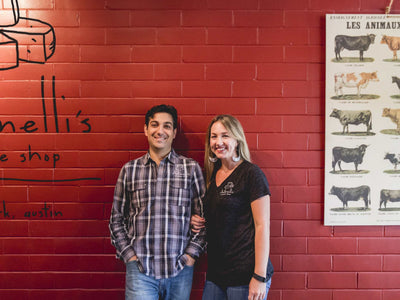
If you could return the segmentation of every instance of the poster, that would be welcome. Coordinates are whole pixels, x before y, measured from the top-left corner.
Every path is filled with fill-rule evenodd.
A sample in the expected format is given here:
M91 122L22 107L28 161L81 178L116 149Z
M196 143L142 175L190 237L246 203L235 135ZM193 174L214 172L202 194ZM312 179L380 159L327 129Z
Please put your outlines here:
M400 225L400 16L395 15L339 14L327 14L326 19L326 83L325 174L324 225Z

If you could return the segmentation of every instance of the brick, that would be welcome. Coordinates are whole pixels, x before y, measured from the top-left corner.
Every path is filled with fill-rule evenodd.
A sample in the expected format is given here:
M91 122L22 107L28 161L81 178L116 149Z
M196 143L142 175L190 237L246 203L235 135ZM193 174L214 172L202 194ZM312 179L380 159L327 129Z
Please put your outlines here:
M275 11L270 10L270 11L233 11L234 25L237 27L271 27L273 28L278 27L282 27L284 19L282 11Z
M398 276L398 272L363 272L358 274L358 288L361 289L397 289L400 285L400 279Z
M0 236L3 237L16 237L27 236L28 234L28 222L26 221L14 220L6 220L2 219L4 220L0 220ZM13 215L12 213L11 213L10 214L11 219Z
M251 10L258 9L258 1L254 0L250 0L245 2L238 0L219 0L217 1L207 1L207 6L208 8L213 10L224 9L231 9L236 10L234 9L243 10Z
M175 27L180 26L181 20L181 12L177 11L161 11L163 10L155 11L150 11L152 10L146 11L143 10L139 11L130 11L130 26L135 27Z
M325 1L311 0L310 3L310 7L311 7L316 10L320 10L323 6L323 9L335 9L336 13L342 12L346 12L350 10L355 10L359 9L359 4L348 0L338 0L334 2Z
M259 135L259 149L268 150L279 150L283 149L290 150L305 150L307 147L307 139L304 134L279 133L264 133Z
M132 90L131 94L135 97L177 97L181 96L181 83L177 81L134 81L136 82L130 83Z
M181 62L182 51L180 47L174 46L140 46L134 45L132 52L132 62L150 62L154 63L159 62Z
M288 46L286 47L285 48L285 61L291 63L306 63L304 62L311 63L319 63L323 62L324 54L325 56L323 47L317 46Z
M54 57L58 56L59 49L59 45L61 46L72 45L70 46L77 45L97 45L97 46L105 44L106 33L105 29L99 28L64 28L60 27L62 28L57 28L57 46L56 51ZM53 61L53 58L50 59Z
M182 96L185 97L227 97L231 96L231 82L225 81L184 81L182 84Z
M289 27L296 27L294 28L302 27L314 28L313 27L321 28L321 19L325 19L324 13L316 11L297 11L293 10L295 11L285 11L284 15L285 19L285 25Z
M109 29L106 29L106 44L111 45L151 45L156 43L156 30L151 28L113 28Z
M314 272L331 271L331 255L283 255L283 271L287 271L291 272L295 271L306 272L310 272L310 271Z
M57 45L57 49L56 53L58 53L51 58L51 59L53 63L75 63L75 62L79 61L80 57L80 48L81 47L72 45L68 46L62 45Z
M253 162L259 166L261 167L268 168L281 168L283 165L282 157L282 153L279 151L256 151L250 154ZM276 195L274 192L274 199ZM282 197L277 197L278 199Z
M357 254L357 240L350 238L329 238L323 237L321 238L309 238L307 245L308 253L313 254Z
M105 221L66 221L56 220L54 221L31 221L29 230L32 237L99 237L109 235L107 225Z
M33 2L32 2L28 0L19 0L18 3L19 10L20 9L51 9L54 7L52 2L49 2L44 0L40 0ZM11 8L11 2L15 2L13 1L4 1L4 8Z
M290 204L275 203L271 204L271 219L275 219L280 220L278 219L289 220L301 220L306 218L306 205L300 204Z
M181 64L183 63L178 64L174 63L167 64L154 64L154 78L157 80L201 80L205 78L205 68L203 64L195 64L189 63ZM138 73L138 75L142 72Z
M107 28L114 27L126 27L130 26L130 13L127 11L123 11L89 10L80 11L79 15L80 27L103 27Z
M196 47L192 46L183 46L183 52L182 57L184 62L215 62L219 63L226 62L232 62L232 47L226 46L200 46Z
M13 202L27 202L27 192L28 188L27 187L13 186L0 186L0 194L1 196L0 201L6 201L6 203ZM0 207L2 207L2 205L0 202Z
M81 46L81 62L96 63L121 62L130 62L131 58L131 50L130 46Z
M282 96L282 83L278 81L234 81L233 84L233 96L236 97L277 97Z
M333 293L333 300L361 300L366 298L373 300L381 300L381 291L367 290L334 290Z
M256 73L256 66L253 64L206 64L206 79L209 80L254 80Z
M261 28L259 31L259 43L263 45L307 45L309 41L309 34L307 29L301 28L286 28L282 29L272 28Z
M358 272L374 272L372 271L378 272L382 270L382 257L379 255L334 255L333 258L333 271Z
M260 3L260 8L263 9L275 9L294 10L304 10L308 8L308 1L304 0L294 1L296 0L285 0L277 2L273 2L266 0L261 0Z
M112 98L113 97L130 97L132 90L132 83L125 81L86 81L82 83L82 96L87 98L108 97Z
M133 63L135 64L119 63L111 63L105 65L105 72L103 73L106 80L150 80L154 78L153 65L149 64Z
M0 297L3 299L13 299L28 300L29 298L29 291L27 290L14 290L10 289L12 290L0 290Z
M305 273L299 272L277 272L273 274L274 278L274 289L285 289L285 290L289 288L294 289L304 289L306 286L306 277Z
M203 11L195 11L182 11L182 25L190 27L192 26L209 27L224 27L231 26L233 22L232 11L215 11L211 10Z
M257 78L261 80L297 80L301 81L307 78L307 65L300 63L265 63L257 65Z
M16 238L4 238L4 253L7 254L54 254L54 240L52 239L33 238L23 237Z
M157 41L159 44L170 45L204 45L206 42L206 33L205 29L199 28L159 28L157 31Z
M372 227L358 226L336 226L338 227L334 227L334 236L341 237L383 237L384 235L384 227L376 226Z
M324 211L324 206L321 204L314 204L312 203L307 205L307 219L310 220L319 220L323 219Z
M58 220L102 220L103 218L104 204L98 204L80 203L78 204L74 203L64 204L60 203L54 205L54 213L55 211L63 214L55 218Z
M233 46L233 62L253 62L257 63L268 62L282 62L284 53L283 46Z
M29 201L32 202L36 202L40 201L47 202L75 202L78 197L78 187L62 187L58 186L54 187L44 186L35 186L33 187L29 187L28 193Z
M332 291L328 290L314 290L308 289L306 290L284 290L282 300L290 300L294 299L299 300L331 300L332 298Z
M308 137L309 141L308 142L308 149L311 150L324 150L325 143L324 136L323 134L309 134Z
M309 183L311 186L316 185L321 185L323 184L323 180L324 176L323 175L323 170L321 166L321 169L310 169L308 172L309 179Z
M78 11L62 11L42 10L29 10L29 17L35 19L42 20L50 24L54 27L79 27L79 17L80 15ZM49 3L47 0L43 2Z
M94 187L80 187L79 190L79 202L86 202L103 203L110 202L113 197L114 190L114 186L98 186ZM124 163L120 163L121 165Z
M385 236L392 237L400 236L400 228L395 226L388 226L390 227L385 227Z
M283 152L283 163L284 167L293 168L293 167L308 168L319 167L323 165L324 158L324 154L322 152L310 151L305 152L303 151L289 151L287 152Z
M271 235L272 236L270 240L270 253L279 255L286 254L305 254L307 250L307 242L306 238L292 237L274 237Z
M304 114L306 110L306 101L303 99L293 99L271 98L256 98L257 115L267 114L265 115L291 115Z
M240 121L245 132L253 132L257 133L266 132L276 132L281 130L281 118L278 116L259 116L256 118L253 116L238 116L238 120Z
M337 272L333 273L327 272L314 272L308 274L308 288L314 289L323 288L339 289L344 288L357 288L357 273L347 272Z
M207 43L209 44L226 45L224 44L235 45L249 45L257 43L257 32L256 28L211 28L206 32L208 32L207 37Z
M105 65L102 63L90 63L68 64L63 64L57 63L59 64L53 64L54 70L54 74L57 80L73 80L77 78L81 80L102 80L105 76Z
M399 240L400 239L394 238L387 238L383 239L379 238L370 238L366 237L364 238L360 238L359 241L359 249L360 253L367 254L396 254L400 253Z
M383 298L381 299L386 300L394 300L398 299L399 293L400 295L400 290L396 289L398 290L394 289L396 290L384 290L382 294L383 294Z
M273 185L305 185L306 183L306 171L304 170L290 169L283 170L275 169L266 169L268 170L264 170L264 171L269 179L270 184ZM288 178L287 172L290 172L291 176L292 177Z
M64 290L58 290L54 289L50 290L43 290L37 289L39 290L34 290L30 291L30 294L33 299L51 300L52 299L61 299L72 298L76 300L95 299L107 298L110 299L122 299L124 296L124 289L106 290L107 289L87 290L82 289L78 290L72 290L68 289Z
M101 237L77 237L73 238L54 238L54 243L53 250L55 254L102 254L106 252L104 252L105 238ZM112 247L110 241L109 237L107 237L107 246L109 243L111 248ZM115 248L113 248L113 255L115 252Z
M318 97L323 95L323 87L321 83L316 81L315 82L311 81L304 82L300 81L287 81L283 83L283 96L288 98L299 97Z
M14 272L29 271L30 267L29 263L29 259L27 256L23 257L22 257L18 255L4 255L0 256L0 272Z
M314 236L325 237L331 236L333 230L329 227L321 226L323 225L319 222L313 221L287 221L289 220L285 221L284 235L287 236L306 236L310 237Z
M151 0L144 2L140 0L134 0L130 1L122 0L113 0L111 1L106 1L106 8L111 9L120 9L143 10L164 10L185 9L189 10L198 9L202 9L207 8L207 0L191 0L179 1L171 0L165 1Z
M55 7L56 9L67 10L76 10L74 9L83 10L90 10L103 9L104 7L104 1L90 0L84 2L86 3L83 3L79 1L73 1L73 2L66 0L55 0Z

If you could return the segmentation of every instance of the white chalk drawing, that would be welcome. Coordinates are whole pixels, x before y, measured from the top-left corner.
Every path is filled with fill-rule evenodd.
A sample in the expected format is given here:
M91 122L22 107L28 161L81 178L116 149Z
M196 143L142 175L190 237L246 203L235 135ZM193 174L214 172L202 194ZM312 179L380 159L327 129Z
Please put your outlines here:
M56 38L53 26L43 21L36 19L21 17L20 18L18 0L4 0L0 6L0 71L17 68L20 61L31 63L43 64L54 54L56 46Z

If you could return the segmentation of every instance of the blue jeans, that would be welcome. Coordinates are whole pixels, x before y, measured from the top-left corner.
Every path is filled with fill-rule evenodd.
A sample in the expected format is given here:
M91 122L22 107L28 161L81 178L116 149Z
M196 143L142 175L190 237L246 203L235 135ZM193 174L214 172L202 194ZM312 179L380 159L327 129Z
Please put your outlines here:
M157 300L161 299L166 300L189 300L191 291L194 266L185 266L184 268L177 276L165 279L156 279L153 277L148 276L140 272L136 261L131 261L126 264L125 300Z
M238 286L228 287L224 289L221 288L212 282L206 280L205 285L203 292L202 300L247 300L249 292L249 285L242 286ZM270 278L266 285L266 295L264 299L265 300L267 299L268 292L270 288L271 284L271 280Z

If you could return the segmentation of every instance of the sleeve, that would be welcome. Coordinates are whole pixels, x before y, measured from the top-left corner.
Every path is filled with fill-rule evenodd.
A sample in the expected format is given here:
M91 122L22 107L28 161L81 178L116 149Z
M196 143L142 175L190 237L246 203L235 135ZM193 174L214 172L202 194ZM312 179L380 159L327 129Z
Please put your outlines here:
M117 258L122 259L126 264L131 257L135 256L135 252L130 242L127 232L125 222L125 212L127 205L129 208L127 201L125 185L126 181L126 170L124 166L120 172L115 188L110 220L109 225L111 236L111 243L116 249L117 254Z
M250 202L251 202L258 199L263 196L270 195L270 191L269 186L267 179L265 175L259 167L253 164L248 173L247 180L249 191L249 198Z
M195 163L192 181L191 184L191 193L192 197L191 202L191 210L192 215L196 214L204 218L204 208L203 203L205 192L205 184L202 172L200 166L196 163ZM184 252L194 258L198 258L204 250L206 246L206 232L205 227L197 233L193 233L190 229L190 240L188 245Z

